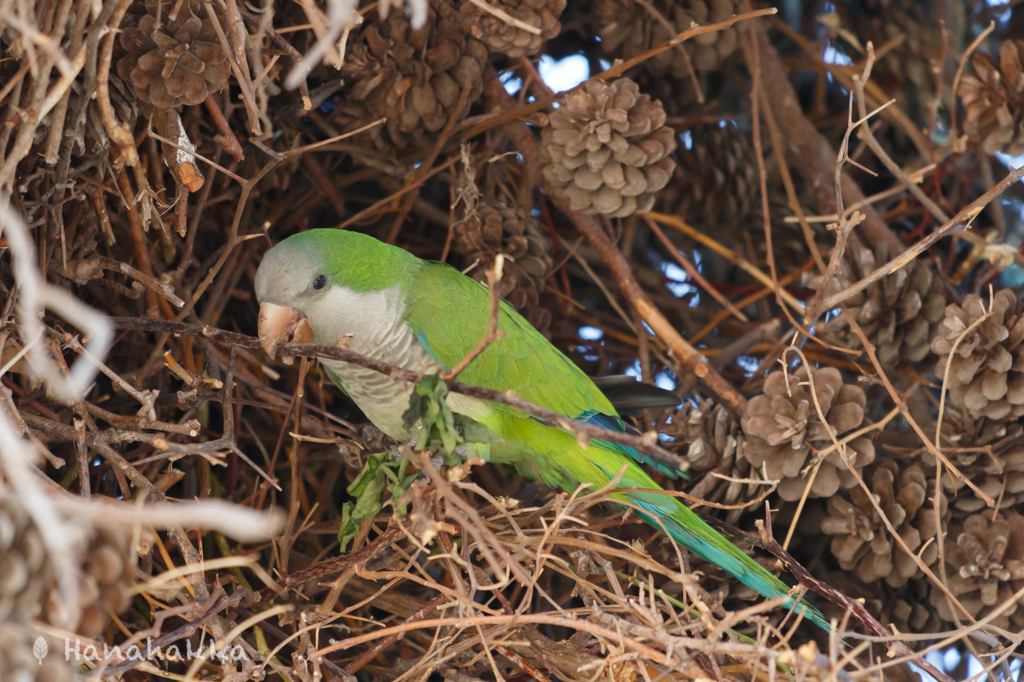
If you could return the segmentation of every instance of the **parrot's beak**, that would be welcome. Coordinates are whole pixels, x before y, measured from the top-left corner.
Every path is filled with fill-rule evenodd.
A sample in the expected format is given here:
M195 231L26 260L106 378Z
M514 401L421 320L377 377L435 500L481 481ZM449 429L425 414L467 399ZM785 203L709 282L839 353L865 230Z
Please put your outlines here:
M275 358L278 345L290 343L309 343L312 339L312 331L308 321L304 314L289 307L269 302L261 304L258 320L258 336L260 344L270 357Z

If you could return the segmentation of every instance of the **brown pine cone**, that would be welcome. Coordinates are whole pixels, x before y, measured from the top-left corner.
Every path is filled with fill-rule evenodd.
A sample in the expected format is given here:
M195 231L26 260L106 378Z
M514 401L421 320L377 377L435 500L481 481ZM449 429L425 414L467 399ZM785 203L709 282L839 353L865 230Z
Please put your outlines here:
M43 636L34 628L14 622L0 622L0 680L15 682L73 682L77 677L69 663L65 661L64 643L52 637Z
M121 34L120 43L129 53L117 61L117 73L124 80L131 83L138 97L159 109L175 108L181 105L199 105L211 93L225 89L230 72L227 56L200 0L189 0L181 4L176 20L168 21L168 16L176 4L174 0L145 0L146 13L137 19L137 25L128 25Z
M469 275L486 284L488 271L492 269L496 255L500 253L509 256L503 264L500 295L505 298L540 331L546 331L551 321L550 310L539 306L539 295L544 291L546 279L552 269L551 240L534 218L524 211L499 202L490 203L482 202L476 206L474 214L457 223L454 228L453 248L464 257L467 264L478 263Z
M676 166L672 180L658 196L656 211L678 216L696 228L747 252L751 243L759 262L767 260L767 244L763 228L762 206L756 161L751 133L730 124L724 126L699 124L690 129L688 145L680 145L674 155ZM767 186L774 258L779 272L803 267L810 257L805 238L798 223L786 222L785 217L793 215L785 188L774 168L774 159L766 149L765 155L770 181ZM797 184L798 198L804 206L814 205L808 187ZM815 213L807 208L805 214Z
M693 113L696 107L700 106L698 95L698 85L705 102L712 100L721 95L724 88L724 79L716 78L714 72L709 73L697 73L695 78L676 79L641 73L637 75L637 81L643 91L649 94L651 98L661 102L668 118L683 117Z
M1024 317L1020 301L1010 289L1003 289L996 293L988 310L982 298L973 294L967 295L961 304L952 303L947 306L945 316L931 340L931 350L940 356L934 372L940 381L944 379L948 362L948 398L951 405L967 409L973 418L987 417L994 420L1024 415L1024 348L1020 345L1024 337ZM958 338L977 321L986 315L986 311L991 313L960 340L952 359L950 354Z
M582 87L568 94L563 105L550 115L550 125L542 130L541 150L544 161L543 173L555 192L569 201L572 210L587 214L601 213L614 218L650 210L654 203L655 193L667 184L674 167L670 154L676 147L675 132L663 126L666 118L661 104L640 93L636 83L624 77L610 82L592 77Z
M947 568L947 587L974 619L983 618L996 608L1011 603L1010 607L991 622L995 627L1021 630L1024 626L1024 598L1014 601L1014 595L1024 588L1024 517L1014 512L1002 512L993 523L987 515L978 514L968 517L961 527L951 527L944 545ZM933 587L929 599L940 617L947 622L955 624L954 609L942 591ZM956 613L962 624L966 619L957 608Z
M739 3L734 0L684 0L677 2L655 0L649 5L662 16L660 20L639 3L629 0L600 0L596 9L598 28L602 49L611 57L628 60L671 39L695 22L700 25L723 21L740 12ZM694 70L698 72L716 71L725 59L739 48L739 33L736 26L720 31L697 36L680 47L660 53L645 62L644 67L652 76L659 77L667 75L680 80L691 76L681 49L687 50Z
M60 608L61 601L57 593L57 578L38 531L26 511L11 499L0 500L0 618L31 618L57 623L49 610ZM94 529L82 556L83 563L79 583L79 600L82 610L78 625L78 631L89 636L99 633L107 624L110 612L121 612L129 605L130 569L128 562L128 537L104 530Z
M566 0L500 0L491 4L495 7L502 10L512 17L541 30L541 34L535 34L513 25L503 19L482 10L474 3L464 0L459 7L464 29L477 39L481 41L493 52L506 55L513 58L533 55L540 51L546 41L558 35L562 27L558 19L566 5Z
M96 529L83 559L80 594L83 609L78 628L82 634L94 636L102 632L109 620L109 613L122 613L130 604L129 590L132 586L130 558L127 536L103 529Z
M930 348L930 341L943 317L945 300L941 282L927 262L916 259L881 280L872 284L846 301L847 308L867 337L875 346L879 361L883 366L892 367L901 362L916 362L925 358ZM845 289L874 271L877 265L887 261L885 250L880 246L878 256L869 249L861 246L851 246L831 286L833 290ZM821 337L829 343L845 348L857 349L861 347L860 339L851 329L842 315L837 315L819 328ZM803 284L814 290L820 285L821 276L808 273Z
M862 488L856 485L848 492L830 497L827 502L828 517L822 521L822 532L834 536L830 548L844 570L851 571L866 584L883 579L892 587L902 586L910 579L923 576L923 572L911 557L894 540L874 505ZM919 547L935 536L935 511L928 499L934 496L934 481L927 481L923 470L915 465L901 470L893 460L886 460L875 465L871 482L872 496L909 549L916 554ZM937 546L933 541L919 557L929 567L937 559ZM947 516L946 501L944 497L940 504L940 516Z
M944 414L941 440L943 453L950 458L964 476L993 499L1002 499L1001 506L1009 509L1024 501L1024 425L1018 422L1008 422L1004 420L974 419L954 408L948 408ZM953 497L953 510L961 514L968 514L982 511L987 505L961 478L945 473L941 479L944 490ZM922 457L927 464L934 466L934 459L927 451ZM934 433L934 424L930 432Z
M673 213L701 228L738 233L749 230L755 238L761 229L759 191L759 182L750 131L741 131L733 126L699 125L690 130L692 144L690 148L680 147L674 155L677 163L672 182L662 197Z
M673 451L681 453L691 462L691 471L702 472L711 470L719 466L724 459L733 455L737 447L738 424L730 412L721 405L716 405L712 399L704 399L698 407L689 402L685 403L673 414L664 416L657 431L674 439L667 444Z
M703 474L689 491L690 495L707 501L732 507L726 514L727 523L736 523L743 512L742 504L756 499L770 488L768 484L742 483L737 481L761 478L760 473L751 469L749 462L737 454L741 441L745 439L738 422L727 409L706 398L698 407L688 402L669 417L664 417L657 431L675 439L664 444L690 461L692 474Z
M966 112L965 131L981 144L983 150L989 154L1001 151L1012 156L1024 154L1024 60L1024 39L1002 41L998 63L991 55L976 52L972 59L975 74L965 74L961 80L958 92Z
M45 546L35 526L23 508L10 498L0 500L0 620L13 617L41 618L44 599L48 591L57 581L47 557Z
M812 443L815 451L821 451L833 445L827 429L831 427L838 439L863 425L866 399L863 389L854 385L844 385L840 372L835 367L812 370L817 399L828 426L822 424L809 389L807 369L802 366L787 378L782 371L772 373L766 378L763 393L751 399L741 423L747 438L740 452L758 472L766 465L768 478L780 481L778 491L781 498L788 501L797 501L802 496L806 483L804 479L812 467L807 467ZM809 492L809 497L831 497L842 487L848 488L856 484L856 479L838 452L833 449L822 462ZM868 438L859 437L846 444L855 469L859 470L874 459L874 447Z
M391 143L400 148L420 145L430 134L440 131L452 116L465 116L471 104L481 96L483 70L488 57L487 49L480 41L468 38L458 24L458 15L453 11L444 11L442 16L431 5L425 25L415 30L403 12L391 12L387 18L365 23L350 39L342 75L352 87L343 112L358 119L387 117L386 129ZM378 130L371 134L379 145L387 146ZM458 109L462 89L467 90L466 105Z
M939 632L945 629L944 623L929 599L931 585L926 579L910 580L902 587L889 590L881 602L881 611L878 618L885 626L893 625L902 633L911 633L918 634ZM909 647L915 648L913 642L908 642Z

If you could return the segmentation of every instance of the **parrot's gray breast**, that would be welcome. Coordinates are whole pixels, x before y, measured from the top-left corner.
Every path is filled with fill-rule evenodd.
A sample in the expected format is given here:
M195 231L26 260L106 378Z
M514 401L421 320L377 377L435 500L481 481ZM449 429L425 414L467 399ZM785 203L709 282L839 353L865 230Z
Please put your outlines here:
M419 372L439 370L440 365L421 344L404 318L404 298L398 288L374 292L355 292L344 287L336 287L326 295L311 318L319 321L314 327L314 340L318 343L332 344L351 334L348 349L392 365ZM321 359L322 363L337 377L346 392L372 423L389 436L403 440L411 438L414 430L405 426L402 417L408 406L413 385L408 382L396 381L384 374L359 366L339 361Z
M331 346L351 334L348 349L393 365L417 372L438 372L445 369L426 349L404 318L405 298L398 287L374 292L355 292L344 287L335 287L317 303L309 318L318 321L314 326L314 342ZM405 441L410 440L419 427L408 428L404 423L403 416L408 409L413 386L410 382L395 380L384 374L360 366L338 361L321 359L322 363L335 375L346 392L371 422L387 435ZM453 393L446 400L453 411L480 420L492 411L488 404L480 400Z

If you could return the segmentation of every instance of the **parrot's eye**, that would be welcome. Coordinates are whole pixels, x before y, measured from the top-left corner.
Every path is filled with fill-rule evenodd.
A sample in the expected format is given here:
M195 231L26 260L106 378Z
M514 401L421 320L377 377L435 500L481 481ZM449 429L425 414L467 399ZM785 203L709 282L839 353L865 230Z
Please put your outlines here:
M318 291L324 289L327 283L327 278L325 275L321 274L317 275L313 281L313 289Z

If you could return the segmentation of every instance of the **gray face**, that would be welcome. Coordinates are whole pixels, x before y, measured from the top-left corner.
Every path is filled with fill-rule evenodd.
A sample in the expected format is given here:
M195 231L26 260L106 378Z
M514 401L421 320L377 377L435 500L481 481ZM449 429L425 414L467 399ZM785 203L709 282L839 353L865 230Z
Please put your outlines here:
M319 297L332 287L329 276L325 285L317 289L317 275L325 275L325 262L322 253L285 241L272 248L265 254L255 276L255 292L259 303L269 302L287 306L309 314L307 308L312 300Z

